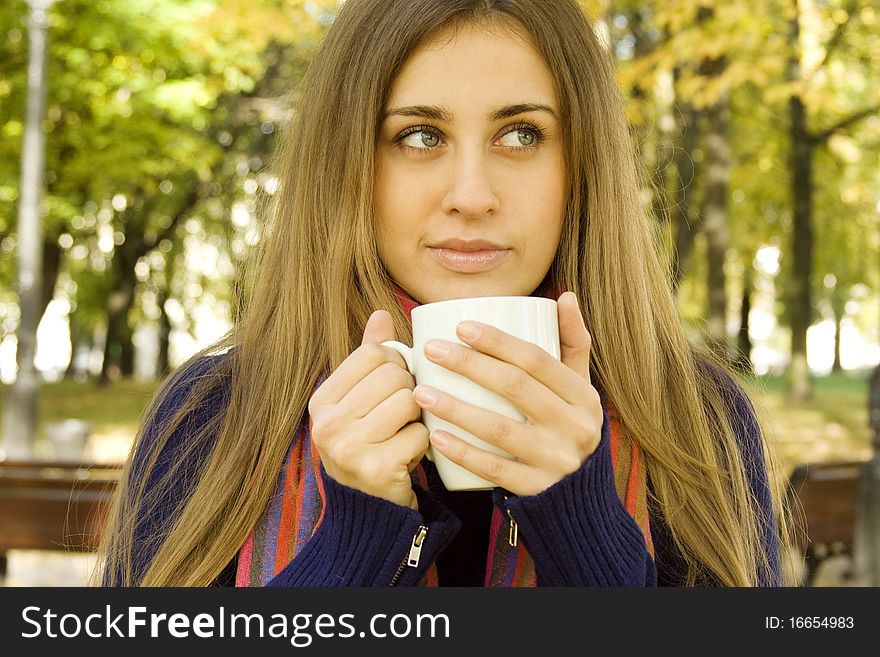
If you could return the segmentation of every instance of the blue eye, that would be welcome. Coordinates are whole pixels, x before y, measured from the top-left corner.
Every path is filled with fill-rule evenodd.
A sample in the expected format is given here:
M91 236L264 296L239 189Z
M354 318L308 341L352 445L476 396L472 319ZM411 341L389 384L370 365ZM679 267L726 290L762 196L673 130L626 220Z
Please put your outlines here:
M503 135L499 140L500 145L509 148L523 149L524 148L533 148L543 140L543 135L538 128L527 126L514 126L511 130Z
M397 143L409 148L420 150L432 149L439 145L440 141L440 136L437 132L430 130L423 126L415 126L404 131L397 139Z
M509 126L503 134L494 141L494 145L513 151L531 151L544 141L546 135L541 128L531 124L519 123ZM393 141L401 149L420 152L427 155L429 151L433 150L443 145L442 135L436 128L426 125L417 125L406 128L397 135Z

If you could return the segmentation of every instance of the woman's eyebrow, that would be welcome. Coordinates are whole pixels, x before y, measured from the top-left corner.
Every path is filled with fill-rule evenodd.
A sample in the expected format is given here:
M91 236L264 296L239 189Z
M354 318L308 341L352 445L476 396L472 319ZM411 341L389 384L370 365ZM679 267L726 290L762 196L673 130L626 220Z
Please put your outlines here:
M453 114L442 106L414 105L412 106L404 106L390 109L385 112L383 120L393 116L415 117L438 121L450 122ZM539 103L519 103L501 107L490 113L488 118L492 121L506 119L521 114L531 112L545 112L558 119L557 115L553 108L545 104Z
M497 120L506 119L521 114L531 112L543 112L548 113L553 117L558 119L556 112L550 106L540 103L521 103L502 107L490 114L490 120Z
M415 106L407 106L390 109L386 111L383 118L387 118L391 116L418 117L432 120L449 122L451 118L451 112L439 106L413 105Z

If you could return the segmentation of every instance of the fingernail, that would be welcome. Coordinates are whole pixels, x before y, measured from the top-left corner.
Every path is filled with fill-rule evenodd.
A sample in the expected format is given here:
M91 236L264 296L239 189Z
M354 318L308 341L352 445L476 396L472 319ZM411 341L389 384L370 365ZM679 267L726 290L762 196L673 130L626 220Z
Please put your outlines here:
M435 447L442 448L448 445L448 440L446 436L439 431L435 431L430 434L430 441Z
M434 359L444 359L449 353L449 348L445 343L432 340L425 344L424 350L425 354Z
M436 390L426 386L420 385L415 387L414 394L416 401L427 406L433 406L436 402L438 398L438 394Z
M465 321L458 324L457 328L457 332L459 336L466 340L474 340L478 338L480 334L480 330L478 326L471 322Z

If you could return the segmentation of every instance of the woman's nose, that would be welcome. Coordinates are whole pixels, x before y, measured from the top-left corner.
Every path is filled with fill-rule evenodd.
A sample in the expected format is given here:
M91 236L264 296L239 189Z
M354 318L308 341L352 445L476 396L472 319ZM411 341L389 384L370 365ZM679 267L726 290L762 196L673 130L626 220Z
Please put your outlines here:
M449 174L448 191L443 201L443 210L448 213L457 213L468 219L479 219L499 209L499 201L492 183L487 156L482 152L461 152L450 162L451 170Z

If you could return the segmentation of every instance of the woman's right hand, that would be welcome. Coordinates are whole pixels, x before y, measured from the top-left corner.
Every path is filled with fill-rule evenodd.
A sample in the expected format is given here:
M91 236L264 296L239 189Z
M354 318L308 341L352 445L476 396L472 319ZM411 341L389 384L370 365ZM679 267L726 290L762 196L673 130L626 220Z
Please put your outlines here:
M421 410L414 400L412 393L415 383L402 357L395 351L379 343L395 339L391 316L385 311L374 311L365 327L361 345L345 359L315 391L308 404L312 424L311 435L327 474L341 484L416 510L417 500L411 484L410 474L423 457L429 445L427 428L420 422Z

